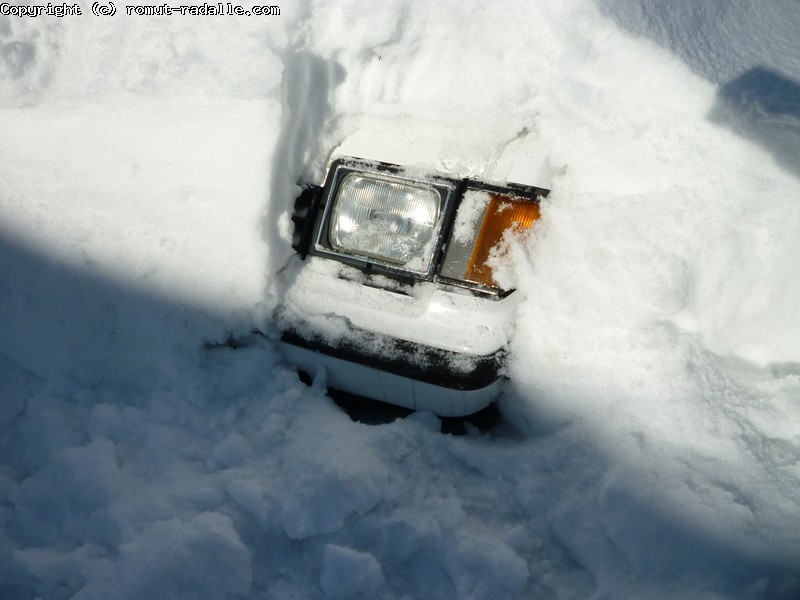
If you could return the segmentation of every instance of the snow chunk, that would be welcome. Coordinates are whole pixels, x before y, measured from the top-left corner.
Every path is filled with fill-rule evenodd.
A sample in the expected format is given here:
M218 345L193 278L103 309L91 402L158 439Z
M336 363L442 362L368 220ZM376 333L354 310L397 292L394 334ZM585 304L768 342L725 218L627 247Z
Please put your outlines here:
M456 586L459 597L479 598L487 600L501 598L517 598L525 588L529 577L529 571L525 560L508 545L501 541L487 536L468 533L459 533L451 551L445 556L445 567Z
M212 452L211 466L226 468L238 465L251 453L250 443L240 434L235 432L229 435L215 446Z
M84 446L67 448L61 451L53 466L49 479L48 486L58 490L58 497L73 510L90 512L111 502L121 491L121 475L115 455L115 446L110 440L101 437Z
M90 583L75 596L76 600L141 598L145 597L202 600L222 599L232 595L242 595L248 591L252 583L251 556L237 534L229 517L218 513L205 512L185 523L177 518L152 524L129 543L121 545L119 562L102 561L92 572L87 573Z
M319 581L328 598L338 598L351 597L356 594L368 595L377 591L384 584L384 578L381 566L377 559L370 553L363 553L350 548L329 543L324 549L323 557L324 569Z
M286 449L282 470L285 482L278 513L286 533L291 539L302 540L315 535L337 531L342 528L347 517L353 513L364 515L383 499L386 483L389 478L388 465L379 460L368 440L332 427L331 418L335 415L343 420L348 417L319 408L294 425L287 434L293 439Z
M265 497L268 491L265 486L255 481L247 479L242 479L231 482L226 489L227 493L235 503L239 505L242 509L255 516L259 523L263 524L267 522L271 506L270 499Z
M82 573L84 567L102 556L102 552L96 546L86 544L70 552L49 548L32 548L15 552L16 561L11 569L0 573L0 596L4 598L16 598L29 597L20 594L22 580L29 578L35 579L38 598L68 599L86 584L86 580Z
M283 504L281 514L284 530L291 539L302 540L318 534L335 532L343 526L346 517L352 513L364 514L378 503L381 497L377 482L368 480L364 481L353 480L336 473L311 473L301 477L287 490L291 495Z

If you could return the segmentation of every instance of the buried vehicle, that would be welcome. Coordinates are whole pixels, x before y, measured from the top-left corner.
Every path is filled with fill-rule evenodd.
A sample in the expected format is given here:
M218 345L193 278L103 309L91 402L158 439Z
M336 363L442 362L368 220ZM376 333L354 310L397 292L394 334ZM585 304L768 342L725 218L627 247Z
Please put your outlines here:
M504 360L521 294L497 285L492 268L501 257L506 232L527 230L539 216L539 200L549 192L542 186L515 183L495 184L466 177L443 176L418 167L340 155L330 162L324 185L307 187L296 201L292 219L295 226L293 246L298 255L283 272L287 291L275 317L281 332L281 351L289 364L310 375L324 370L327 387L414 410L428 410L442 417L463 417L484 409L496 400L504 380Z

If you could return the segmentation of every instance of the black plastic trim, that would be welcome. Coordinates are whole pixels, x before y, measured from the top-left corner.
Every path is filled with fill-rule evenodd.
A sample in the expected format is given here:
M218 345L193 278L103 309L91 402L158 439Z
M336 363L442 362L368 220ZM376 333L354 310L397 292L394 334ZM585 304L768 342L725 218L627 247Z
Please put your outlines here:
M470 371L455 370L452 365L454 360L462 361L466 358L463 354L364 331L359 331L359 338L379 342L378 346L391 349L387 352L381 353L365 349L374 345L362 342L358 345L347 338L334 345L318 336L307 336L294 329L282 331L281 341L343 360L422 382L446 388L467 391L483 389L502 378L506 351L501 350L491 355L473 358L474 366Z
M312 226L316 219L316 215L319 209L319 199L324 189L319 186L309 186L303 190L296 200L292 217L294 228L292 247L296 251L301 255L302 259L306 259L313 235L313 228Z

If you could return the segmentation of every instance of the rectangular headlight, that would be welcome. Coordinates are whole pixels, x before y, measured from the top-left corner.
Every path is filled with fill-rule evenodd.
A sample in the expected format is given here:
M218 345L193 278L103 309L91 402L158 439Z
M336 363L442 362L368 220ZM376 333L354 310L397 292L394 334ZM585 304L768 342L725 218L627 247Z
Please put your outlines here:
M340 251L382 260L416 271L426 271L433 251L433 244L436 236L441 200L439 192L432 187L360 173L348 173L341 182L333 203L329 225L329 239L332 247Z

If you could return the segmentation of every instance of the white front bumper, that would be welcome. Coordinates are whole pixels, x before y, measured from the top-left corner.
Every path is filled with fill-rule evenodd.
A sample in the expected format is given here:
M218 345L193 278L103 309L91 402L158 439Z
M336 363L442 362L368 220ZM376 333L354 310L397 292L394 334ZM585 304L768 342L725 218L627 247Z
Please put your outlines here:
M286 361L300 370L313 374L321 367L325 370L329 387L417 410L429 410L441 416L464 416L485 408L498 396L503 380L500 358L509 341L520 295L515 292L505 298L478 297L469 292L424 282L394 292L358 281L359 273L346 272L357 280L342 278L342 271L350 268L333 261L313 257L290 267L291 279L279 318L281 329L291 332L281 345Z

